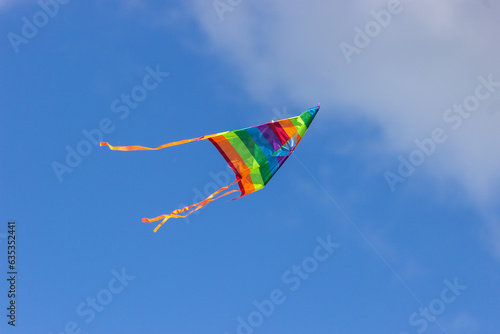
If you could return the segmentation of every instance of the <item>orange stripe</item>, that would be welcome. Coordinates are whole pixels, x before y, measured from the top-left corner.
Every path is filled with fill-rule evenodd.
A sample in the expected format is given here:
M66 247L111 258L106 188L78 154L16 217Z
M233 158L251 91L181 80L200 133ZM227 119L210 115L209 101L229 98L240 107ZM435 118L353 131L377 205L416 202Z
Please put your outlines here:
M299 130L293 123L290 119L287 119L282 121L287 121L291 124L287 124L282 126L288 134L288 130L284 128L287 127L285 128L292 127L294 128L290 130L290 131L294 131L294 134L296 134L297 138L296 144L298 144L302 138L298 131Z
M213 139L219 146L224 152L233 165L241 176L241 180L240 187L242 186L245 194L247 194L255 191L255 187L251 179L250 175L250 171L244 161L239 154L231 144L225 137L221 136Z
M297 133L297 129L289 119L286 119L278 122L285 131L289 137L290 138L291 138Z

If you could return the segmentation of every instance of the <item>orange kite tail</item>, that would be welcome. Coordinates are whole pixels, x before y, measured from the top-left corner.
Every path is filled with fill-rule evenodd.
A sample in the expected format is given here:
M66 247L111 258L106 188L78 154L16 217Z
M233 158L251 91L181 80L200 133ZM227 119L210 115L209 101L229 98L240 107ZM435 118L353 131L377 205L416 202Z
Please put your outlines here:
M170 218L184 218L203 207L207 204L222 197L238 191L240 190L231 190L215 198L213 197L216 195L227 189L235 183L239 181L239 179L237 179L227 186L221 188L202 201L180 209L175 210L169 214L163 215L153 218L143 218L142 222L149 223L163 219L161 223L154 229L154 233ZM153 148L141 146L113 146L106 142L101 142L99 146L108 146L111 150L126 151L149 150L159 150L165 148L183 144L195 141L198 141L215 137L227 132L226 132L203 136L201 137L183 140L169 143ZM188 211L185 215L179 215L180 213Z
M198 141L211 138L218 136L227 132L226 130L226 132L209 135L206 135L201 137L183 140L169 143L153 148L141 146L113 146L106 142L100 142L100 146L106 146L106 145L112 150L126 151L149 150L159 150L165 148L179 145L195 141Z
M188 216L192 213L200 209L209 203L229 194L239 191L240 190L230 190L215 198L213 197L216 195L227 189L239 180L237 179L227 186L225 186L213 193L204 200L200 202L175 210L169 214L161 215L154 218L143 218L142 221L146 223L150 223L163 219L161 223L159 223L154 230L155 233L168 219L173 218L184 218ZM181 212L189 211L184 215L179 215Z

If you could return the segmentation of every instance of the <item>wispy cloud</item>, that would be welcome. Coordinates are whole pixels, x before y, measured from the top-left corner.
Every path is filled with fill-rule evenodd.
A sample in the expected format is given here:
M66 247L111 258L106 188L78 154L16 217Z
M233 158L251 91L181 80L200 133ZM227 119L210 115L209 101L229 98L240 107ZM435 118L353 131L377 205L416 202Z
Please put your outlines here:
M353 62L348 65L339 46L342 42L353 43L357 26L361 29L374 18L370 13L387 9L389 0L360 0L348 3L313 1L291 3L283 0L270 3L244 2L226 14L223 22L210 3L197 1L195 8L199 22L213 43L215 50L232 62L244 74L248 91L258 100L268 102L282 93L287 99L301 105L308 105L313 101L320 100L333 117L342 117L336 107L348 105L353 108L341 108L347 113L358 112L378 123L383 130L382 153L386 153L388 166L397 162L397 152L411 151L414 140L426 138L435 127L443 123L443 112L475 89L478 76L492 74L494 79L500 82L500 72L497 65L500 48L496 42L496 33L500 28L500 23L492 6L485 6L482 1L465 1L447 0L437 3L431 0L401 1L405 8L400 14L392 16L390 24L383 28L362 53L353 55ZM438 179L456 181L466 191L470 200L477 202L494 201L500 182L500 154L498 150L500 113L491 113L485 105L478 109L432 158L432 163L424 165L422 170Z

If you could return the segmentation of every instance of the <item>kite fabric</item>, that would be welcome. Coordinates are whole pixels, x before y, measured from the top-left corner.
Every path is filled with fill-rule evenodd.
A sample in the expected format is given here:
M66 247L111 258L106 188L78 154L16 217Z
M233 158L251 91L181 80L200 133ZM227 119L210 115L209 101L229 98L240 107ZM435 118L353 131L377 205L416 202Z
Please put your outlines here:
M113 146L106 142L101 142L100 146L107 146L112 150L126 151L145 150L156 150L200 140L208 139L216 148L226 161L235 174L236 178L232 183L219 189L202 201L176 210L170 213L153 218L142 218L143 222L149 223L162 220L154 230L155 232L170 218L184 218L211 202L239 190L228 190L233 184L238 183L240 195L234 199L239 198L261 189L265 186L287 159L291 155L309 127L320 108L320 103L316 106L308 109L298 116L242 129L214 134L165 144L155 148L139 146ZM185 211L185 215L179 215Z

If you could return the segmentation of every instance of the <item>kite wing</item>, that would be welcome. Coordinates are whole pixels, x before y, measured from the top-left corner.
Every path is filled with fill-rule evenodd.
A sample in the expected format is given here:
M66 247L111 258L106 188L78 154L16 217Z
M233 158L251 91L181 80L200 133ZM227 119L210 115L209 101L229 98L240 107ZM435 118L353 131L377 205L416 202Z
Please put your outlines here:
M213 144L224 158L235 174L236 180L230 184L221 188L202 201L176 210L171 213L152 218L143 218L143 222L149 223L163 219L161 223L154 229L155 233L161 225L170 218L183 218L196 211L214 200L238 191L239 190L228 190L234 183L238 183L240 195L236 199L261 189L265 186L292 153L304 135L320 108L319 103L318 106L309 109L298 116L247 128L199 137L165 144L155 148L151 148L140 146L112 146L105 142L100 142L101 147L107 145L110 149L123 151L146 150L156 150L195 141L207 139ZM183 215L179 214L188 211Z

